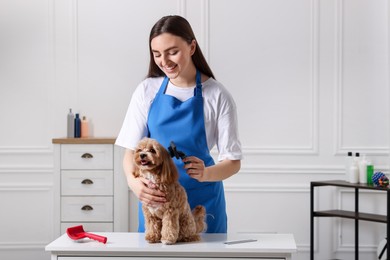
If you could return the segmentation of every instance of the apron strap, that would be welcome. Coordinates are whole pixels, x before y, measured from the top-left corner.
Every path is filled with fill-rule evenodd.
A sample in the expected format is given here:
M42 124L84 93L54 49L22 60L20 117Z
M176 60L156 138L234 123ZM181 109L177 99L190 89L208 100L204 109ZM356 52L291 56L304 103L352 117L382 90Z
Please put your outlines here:
M197 68L196 73L196 87L194 91L194 96L197 96L202 97L202 91L201 74L200 72Z
M201 78L201 74L199 70L196 70L196 87L194 90L194 96L202 96L202 87ZM160 94L165 94L168 85L169 79L166 75L162 83L160 88L158 92Z
M165 94L166 90L168 85L169 79L166 75L162 83L160 88L159 89L158 94Z

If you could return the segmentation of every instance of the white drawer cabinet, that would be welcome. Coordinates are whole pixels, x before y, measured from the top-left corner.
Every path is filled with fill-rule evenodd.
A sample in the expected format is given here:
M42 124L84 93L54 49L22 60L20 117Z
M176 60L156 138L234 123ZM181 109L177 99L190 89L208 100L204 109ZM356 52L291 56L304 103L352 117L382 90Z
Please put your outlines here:
M103 232L112 232L109 230L113 230L113 223L103 223L85 222L79 222L75 223L69 222L62 222L61 225L61 229L62 233L65 233L67 228L77 225L83 225L84 230L100 230Z
M86 145L68 144L62 144L61 147L61 169L67 170L68 169L88 169L86 170L95 169L113 169L113 145L107 144L90 144Z
M75 221L83 222L113 222L113 196L89 196L85 197L77 196L61 196L61 222L77 222Z
M123 150L114 145L115 139L111 138L66 138L62 139L53 139L55 159L54 157L55 173L55 217L54 238L65 232L68 227L82 225L86 231L117 232L127 232L129 223L128 214L129 209L128 200L128 191L127 184L122 169Z
M88 196L86 195L94 196L113 196L113 170L106 170L102 171L96 170L89 171L73 170L63 170L61 173L61 196Z

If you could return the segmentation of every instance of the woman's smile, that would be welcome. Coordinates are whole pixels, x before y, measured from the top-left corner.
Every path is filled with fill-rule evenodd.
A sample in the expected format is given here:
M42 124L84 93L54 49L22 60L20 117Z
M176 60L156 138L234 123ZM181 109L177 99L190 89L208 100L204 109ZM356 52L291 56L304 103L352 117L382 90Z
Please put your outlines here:
M177 65L176 63L175 65L165 66L164 65L163 70L169 73L171 73L176 69Z

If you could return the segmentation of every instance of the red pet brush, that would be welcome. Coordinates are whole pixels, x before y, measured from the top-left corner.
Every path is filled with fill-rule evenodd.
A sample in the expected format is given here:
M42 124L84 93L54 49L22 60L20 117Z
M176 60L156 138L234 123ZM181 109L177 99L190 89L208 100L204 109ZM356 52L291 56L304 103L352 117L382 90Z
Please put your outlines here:
M100 242L105 244L107 242L107 238L103 236L98 235L86 232L84 230L82 225L78 225L80 226L69 227L66 232L69 237L74 240L78 240L86 237Z

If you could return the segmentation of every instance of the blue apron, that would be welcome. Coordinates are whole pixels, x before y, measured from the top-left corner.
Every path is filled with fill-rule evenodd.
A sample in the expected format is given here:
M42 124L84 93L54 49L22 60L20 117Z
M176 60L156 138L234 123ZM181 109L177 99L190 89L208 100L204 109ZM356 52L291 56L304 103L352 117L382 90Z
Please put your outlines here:
M206 167L216 164L211 156L208 148L205 130L203 100L202 93L201 74L197 70L196 77L196 86L193 97L183 102L172 96L164 94L168 85L169 78L165 77L151 105L147 121L149 137L155 139L162 144L165 148L169 147L171 141L174 141L178 150L182 151L188 156L195 156L203 160ZM226 206L222 181L216 182L200 182L193 178L189 177L184 168L184 163L179 159L173 158L179 172L179 182L185 189L187 193L189 203L192 209L198 205L203 205L206 209L207 233L227 233L227 223ZM139 203L139 232L144 232L144 220L141 203Z

